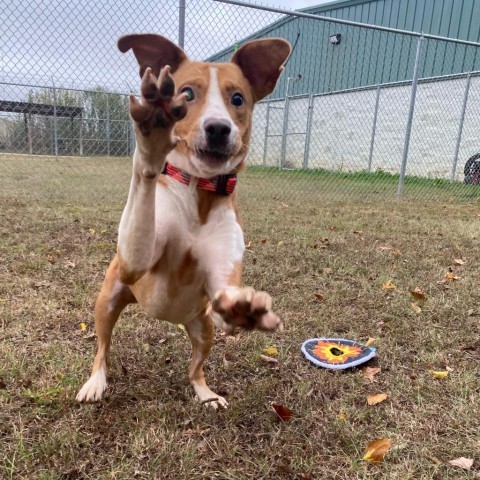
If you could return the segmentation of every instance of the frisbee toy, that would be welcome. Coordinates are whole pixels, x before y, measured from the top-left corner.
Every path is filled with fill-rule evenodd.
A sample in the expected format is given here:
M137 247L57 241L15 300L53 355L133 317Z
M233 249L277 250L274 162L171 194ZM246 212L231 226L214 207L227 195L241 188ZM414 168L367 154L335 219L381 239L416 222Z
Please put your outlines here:
M376 349L373 347L368 347L357 342L345 339L329 338L317 338L307 340L302 344L301 349L307 359L316 365L324 368L337 370L351 368L366 362L376 356Z

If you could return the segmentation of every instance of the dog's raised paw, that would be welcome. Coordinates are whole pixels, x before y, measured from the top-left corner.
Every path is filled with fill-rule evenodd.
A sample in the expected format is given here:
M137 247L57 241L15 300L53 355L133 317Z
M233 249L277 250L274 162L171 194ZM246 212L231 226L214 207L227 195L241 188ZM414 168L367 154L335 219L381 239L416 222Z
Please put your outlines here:
M217 292L212 302L212 310L221 315L226 323L235 327L241 327L247 329L255 329L268 331L283 330L283 324L279 317L271 310L272 302L269 294L262 291L256 291L252 288L248 287L246 288L233 288L226 290L221 290Z
M105 370L101 368L96 371L83 386L77 394L76 399L79 402L93 402L101 400L102 397L107 385Z
M166 66L161 70L158 79L153 73L151 68L147 68L142 78L141 85L141 101L137 100L136 96L130 95L130 113L132 118L137 125L144 136L148 136L153 130L159 128L168 129L172 127L175 122L181 119L186 115L187 111L186 100L187 96L184 92L175 97L175 85L173 79L170 74L170 66Z

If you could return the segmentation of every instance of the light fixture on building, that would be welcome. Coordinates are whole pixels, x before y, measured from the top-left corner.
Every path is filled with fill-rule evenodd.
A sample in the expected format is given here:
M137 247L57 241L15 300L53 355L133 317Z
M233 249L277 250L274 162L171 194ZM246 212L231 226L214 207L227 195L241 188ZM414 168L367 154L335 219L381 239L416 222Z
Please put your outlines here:
M290 82L293 82L301 79L302 78L302 74L299 73L293 77L287 77L287 82L286 86L285 99L288 95Z
M334 34L329 37L329 40L331 44L336 45L340 44L342 35L339 33L335 34Z

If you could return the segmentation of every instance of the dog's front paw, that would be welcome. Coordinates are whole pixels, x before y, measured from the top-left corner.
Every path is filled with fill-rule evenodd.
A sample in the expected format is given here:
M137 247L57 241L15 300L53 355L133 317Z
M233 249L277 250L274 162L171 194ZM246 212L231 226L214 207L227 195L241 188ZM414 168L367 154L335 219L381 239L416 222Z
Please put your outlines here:
M169 66L165 66L160 72L158 79L153 73L151 67L146 69L141 82L141 98L140 102L134 95L130 95L130 115L143 136L148 136L156 129L164 129L168 130L172 128L175 122L183 118L187 112L187 107L186 102L187 94L183 93L175 97L175 86L174 81L170 73L171 70Z
M283 323L280 319L271 309L272 300L269 294L262 291L256 291L252 288L233 288L226 290L221 290L216 293L211 305L212 310L222 316L225 323L230 326L244 328L249 330L254 329L268 331L283 330Z
M133 121L136 138L136 153L134 161L138 171L148 178L154 178L162 171L166 155L174 148L179 139L173 135L172 131L175 124L187 114L186 93L175 95L175 86L174 81L170 74L170 67L166 66L161 70L158 79L149 67L145 70L141 83L141 101L131 94L130 99L130 115Z

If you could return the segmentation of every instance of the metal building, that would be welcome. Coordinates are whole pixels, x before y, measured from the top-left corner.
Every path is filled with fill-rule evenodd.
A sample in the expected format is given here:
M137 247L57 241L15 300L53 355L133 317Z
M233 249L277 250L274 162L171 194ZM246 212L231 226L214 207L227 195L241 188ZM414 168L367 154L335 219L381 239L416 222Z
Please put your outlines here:
M288 87L288 95L328 92L412 79L417 37L297 17L286 17L239 41L239 45L248 40L264 37L280 37L288 39L296 48L286 68L286 72L271 98L283 98ZM341 0L301 10L301 12L380 26L477 42L480 41L480 0ZM480 56L475 49L470 50L468 46L430 39L426 46L420 67L423 78L480 70ZM211 57L210 61L229 61L235 48L230 47ZM287 77L295 78L300 73L301 81L287 83Z

